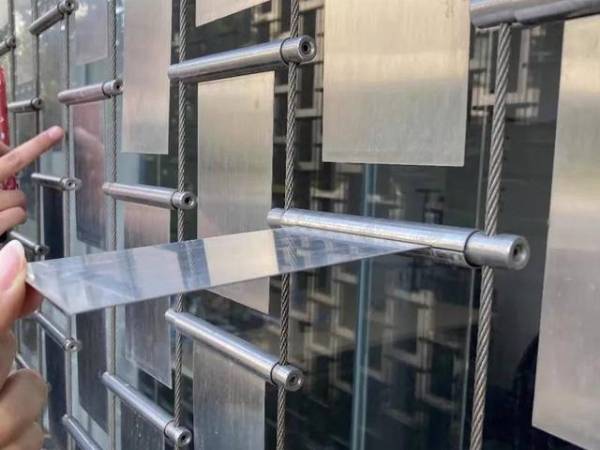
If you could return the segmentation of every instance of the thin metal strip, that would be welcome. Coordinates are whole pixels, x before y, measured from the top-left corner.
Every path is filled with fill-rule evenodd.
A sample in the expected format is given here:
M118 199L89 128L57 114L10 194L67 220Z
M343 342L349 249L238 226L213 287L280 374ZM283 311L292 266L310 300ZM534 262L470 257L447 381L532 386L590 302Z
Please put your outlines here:
M382 0L375 2L360 0L333 0L326 3L325 30L327 41L325 48L323 134L323 161L335 162L370 163L440 166L462 166L464 162L467 112L470 22L469 17L469 2L462 0L433 1L413 0Z
M170 305L170 300L167 296L152 302L147 302L126 306L125 311L126 357L138 367L168 387L172 387L171 352L171 345L169 328L164 316ZM170 225L171 211L150 206L128 203L124 204L124 219L125 227L124 238L125 248L132 248L169 242L170 236ZM165 259L163 263L168 264L172 263Z
M102 60L108 57L108 2L101 0L78 0L78 8L75 13L75 27L77 39L75 41L75 65L83 65Z
M198 84L198 237L202 238L263 229L267 227L266 218L272 203L272 191L274 72L269 72ZM220 295L264 313L269 312L269 279L262 279L257 281L227 286L214 291ZM231 123L245 124L234 128L232 133Z
M249 8L266 2L269 0L203 0L196 5L196 26L200 26Z
M416 245L354 236L346 234L291 227L215 237L198 240L49 261L42 261L29 264L27 281L66 314L72 314L194 291L209 289L229 284L344 263L391 254L410 252L424 247Z
M170 81L167 76L167 69L171 60L171 26L172 4L163 0L131 0L126 3L125 8L123 71L123 79L125 88L123 96L123 126L122 151L131 153L168 154Z
M600 265L600 245L598 239L600 224L599 182L600 178L600 76L600 17L573 20L565 25L553 176L540 332L533 420L535 426L584 448L600 448L600 392L598 388L598 374L600 370L600 328L597 321L600 316L598 269Z
M265 384L264 380L212 349L200 343L194 343L193 401L194 409L194 442L196 450L219 449L239 450L254 449L261 449L265 447Z

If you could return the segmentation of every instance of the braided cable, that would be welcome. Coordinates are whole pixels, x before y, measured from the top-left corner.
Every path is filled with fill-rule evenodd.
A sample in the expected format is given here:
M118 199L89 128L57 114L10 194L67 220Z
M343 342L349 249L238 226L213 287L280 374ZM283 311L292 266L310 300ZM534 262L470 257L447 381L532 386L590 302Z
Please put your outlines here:
M177 186L179 191L184 191L185 187L186 153L186 103L187 97L186 86L181 80L178 84L178 173ZM175 367L174 390L174 418L176 426L180 426L183 420L183 398L182 387L183 379L182 375L183 361L183 335L178 331L176 331L175 342ZM184 62L186 58L188 23L188 0L180 0L179 7L179 21L180 25L179 34L179 62ZM177 241L184 241L184 210L177 210ZM178 295L176 299L175 310L180 313L183 309L183 295Z
M288 72L287 124L286 137L285 186L284 201L284 209L287 210L292 207L295 195L295 178L296 142L296 119L297 97L298 64L290 62ZM288 363L289 321L289 316L291 289L291 277L288 273L282 276L280 332L280 363L283 365ZM282 387L278 387L277 412L276 449L285 450L286 422L286 390ZM290 38L298 37L299 32L299 0L290 0Z
M495 95L487 189L485 225L485 233L493 236L497 231L500 197L500 189L503 165L505 133L506 99L508 80L510 49L510 25L502 24L499 29L498 34ZM480 297L479 320L476 356L470 450L481 450L483 443L483 428L484 424L488 366L494 286L494 272L492 268L486 265L482 269L482 285Z

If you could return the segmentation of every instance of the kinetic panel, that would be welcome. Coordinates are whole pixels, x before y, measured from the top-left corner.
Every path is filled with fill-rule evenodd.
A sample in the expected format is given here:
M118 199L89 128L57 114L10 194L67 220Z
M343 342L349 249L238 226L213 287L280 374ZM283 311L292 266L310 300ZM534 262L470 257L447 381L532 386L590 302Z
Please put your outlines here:
M217 20L221 18L249 8L266 2L267 0L206 0L197 2L196 7L196 26L200 26L207 23Z
M172 3L164 0L128 0L125 5L124 32L124 59L123 80L124 85L123 102L123 124L122 151L134 153L168 154L169 118L169 101L170 83L166 72L171 61L171 27Z
M323 159L329 162L373 163L437 166L462 166L464 162L467 111L470 25L469 18L469 2L464 0L431 1L413 0L381 0L374 2L359 0L327 0L325 13Z
M598 268L600 264L600 242L597 237L600 226L600 152L600 16L570 21L565 24L552 189L540 331L533 422L535 426L585 448L600 448L600 393L598 381L600 370L600 329L597 324L600 313Z
M75 45L75 64L80 65L87 64L104 59L108 56L108 11L109 3L104 0L78 0L78 7L75 13L75 25L77 38L74 43Z
M266 217L271 208L272 196L274 72L250 75L198 84L198 237L209 237L263 229L267 228ZM263 279L246 283L229 286L215 290L218 294L262 312L269 312L269 279Z
M134 411L125 403L121 402L121 449L163 450L165 446L164 434L159 431L155 426L149 423L142 417Z

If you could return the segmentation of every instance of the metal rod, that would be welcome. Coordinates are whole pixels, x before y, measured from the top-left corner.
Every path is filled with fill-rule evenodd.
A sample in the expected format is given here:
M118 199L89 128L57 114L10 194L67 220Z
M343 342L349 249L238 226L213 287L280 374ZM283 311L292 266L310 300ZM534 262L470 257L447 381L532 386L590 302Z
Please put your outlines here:
M42 186L62 191L74 191L79 189L81 185L81 181L77 178L73 177L62 177L37 173L33 173L31 176L31 180L36 183Z
M30 99L12 102L8 104L8 111L14 113L24 113L38 111L43 108L43 101L41 97L36 96Z
M122 94L123 90L123 85L121 79L117 79L81 87L65 90L58 93L58 101L67 105L72 105L108 99Z
M67 352L71 353L79 351L81 348L81 343L76 339L66 335L53 323L49 319L39 312L35 312L31 314L31 319L35 320L44 330L48 336L49 336Z
M174 426L173 422L173 418L170 414L150 400L131 386L117 377L106 372L102 376L102 381L105 386L130 407L160 430L177 446L186 446L190 444L192 438L192 434L187 428Z
M213 325L199 318L188 313L178 313L171 309L165 313L165 318L182 333L208 346L257 374L270 383L284 388L289 391L297 391L303 386L304 376L299 369L288 364L284 365L280 364L278 357L269 354L240 338L224 331Z
M2 56L9 52L16 47L16 39L14 35L8 35L1 41L0 42L0 56Z
M8 240L17 240L28 250L36 257L42 256L46 256L49 252L49 247L35 242L24 235L15 231L9 231L7 235Z
M65 428L67 432L73 439L77 444L77 448L84 450L102 450L102 447L97 444L86 431L83 427L75 418L65 414L62 418L62 423Z
M196 207L197 201L196 196L192 193L188 191L178 191L175 189L144 185L130 185L106 182L103 186L103 190L105 194L119 200L143 204L170 209L190 210Z
M529 259L530 249L526 239L518 235L504 234L488 236L479 230L447 226L348 215L296 209L272 209L268 215L267 220L270 226L297 226L351 234L369 237L387 239L428 246L429 250L417 252L445 262L473 267L478 267L483 265L514 270L519 270L525 267Z
M314 39L307 36L274 41L224 52L201 57L169 66L168 75L171 80L189 82L196 82L205 81L267 71L284 66L291 62L300 64L311 61L316 55L316 45Z
M66 16L69 15L77 9L77 2L73 0L62 0L55 6L42 15L31 23L29 27L29 32L34 35L38 35L49 28L53 25L61 20Z
M525 25L537 24L549 21L573 18L600 12L600 0L471 0L471 21L477 27L481 28L496 27L503 23L510 24L518 23Z

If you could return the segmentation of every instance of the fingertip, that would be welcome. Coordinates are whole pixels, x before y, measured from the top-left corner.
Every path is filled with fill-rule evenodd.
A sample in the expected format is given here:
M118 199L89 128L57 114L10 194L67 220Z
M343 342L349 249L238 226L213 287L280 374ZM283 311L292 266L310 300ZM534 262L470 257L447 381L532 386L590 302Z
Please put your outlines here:
M52 127L46 130L45 132L46 136L50 138L53 141L57 141L63 138L64 134L64 132L62 128L58 126L52 126Z

